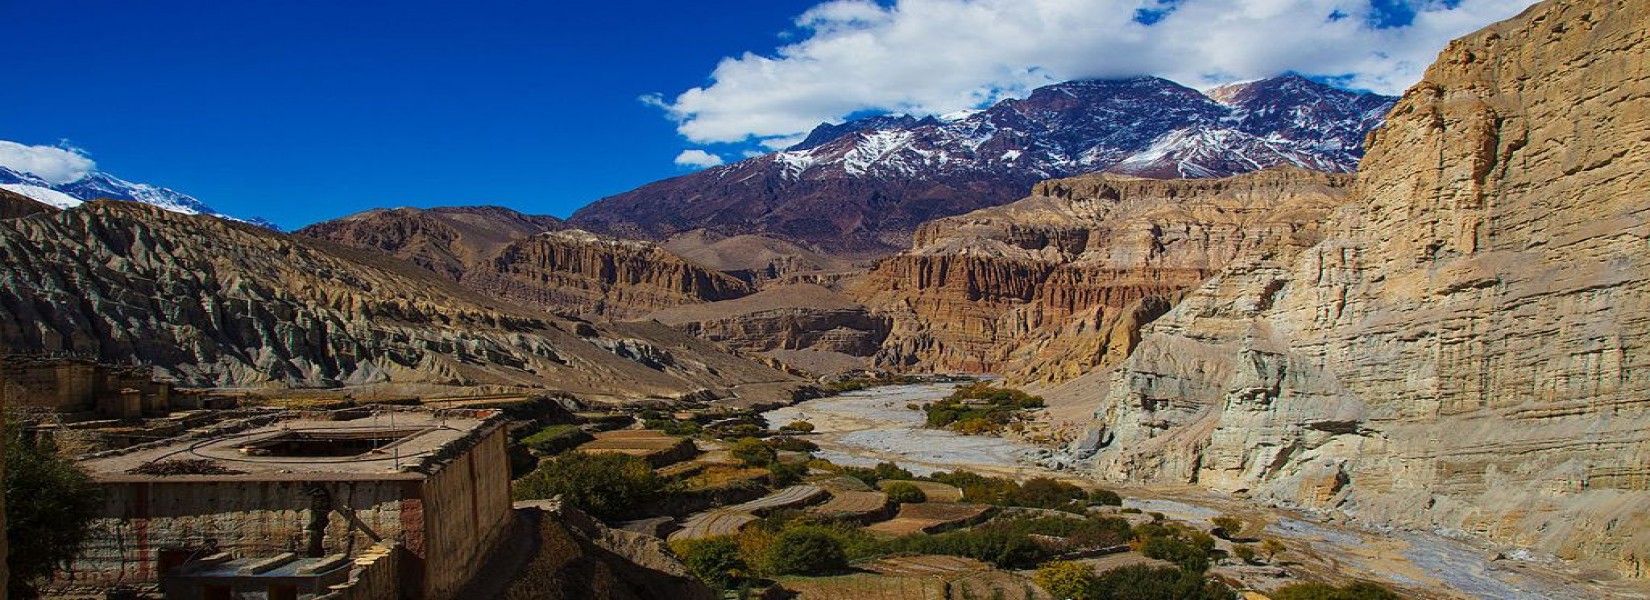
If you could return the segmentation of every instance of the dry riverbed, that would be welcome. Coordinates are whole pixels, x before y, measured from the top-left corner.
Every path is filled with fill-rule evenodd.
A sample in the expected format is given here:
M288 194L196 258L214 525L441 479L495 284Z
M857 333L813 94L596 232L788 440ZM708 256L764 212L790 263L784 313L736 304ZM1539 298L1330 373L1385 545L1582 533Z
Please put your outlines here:
M1289 546L1287 571L1315 579L1339 580L1349 577L1377 580L1416 597L1516 600L1607 598L1650 598L1650 588L1600 573L1583 572L1561 561L1527 555L1516 551L1496 552L1489 548L1428 533L1403 531L1378 532L1349 527L1289 511L1260 506L1194 489L1129 488L1118 490L1129 499L1125 505L1158 512L1179 520L1204 523L1220 514L1237 515L1256 525L1264 524L1264 535L1282 539ZM959 469L1022 478L1043 475L1079 482L1078 473L1046 470L1033 461L1040 448L1015 440L924 429L924 413L906 407L943 398L951 392L954 384L920 384L874 388L805 402L763 414L773 428L801 419L817 427L810 439L821 446L819 456L841 465L870 466L887 460L920 474ZM1298 580L1284 577L1266 586L1275 569L1217 569L1265 590Z

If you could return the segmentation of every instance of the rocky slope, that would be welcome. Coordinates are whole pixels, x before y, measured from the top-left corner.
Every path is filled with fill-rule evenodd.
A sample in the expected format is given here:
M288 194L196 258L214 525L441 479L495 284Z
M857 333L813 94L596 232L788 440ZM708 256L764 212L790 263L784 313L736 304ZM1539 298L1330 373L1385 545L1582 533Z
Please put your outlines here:
M876 357L882 365L930 370L999 373L1020 384L1064 381L1093 369L1118 363L1134 348L1140 327L1167 311L1186 292L1230 262L1253 256L1288 256L1320 240L1319 222L1341 201L1351 177L1286 168L1220 179L1155 180L1116 175L1094 175L1038 183L1031 197L1007 205L931 222L917 232L913 249L880 262L873 271L848 289L878 314L892 319L892 331Z
M501 207L449 207L429 209L405 208L369 211L303 228L297 233L355 247L379 250L419 265L479 292L547 310L612 319L634 318L663 307L736 298L752 291L748 283L681 258L651 243L621 240L569 229L554 217L526 215Z
M1566 557L1595 560L1630 577L1650 577L1650 312L1650 215L1644 194L1650 176L1650 2L1643 0L1549 1L1451 44L1373 137L1348 209L1336 216L1330 237L1292 260L1246 260L1223 272L1147 328L1134 355L1100 385L1068 387L1098 393L1095 475L1117 480L1187 483L1313 509L1336 509L1361 520L1465 532Z
M578 227L629 237L663 240L705 229L719 237L758 234L774 236L832 255L881 256L908 247L910 235L922 222L1001 204L1024 196L1037 181L1105 170L1156 177L1217 177L1289 164L1327 171L1351 171L1361 153L1363 135L1378 124L1394 99L1343 91L1293 76L1255 82L1212 92L1213 97L1169 81L1153 78L1069 82L1037 89L1028 98L1003 101L987 109L940 118L878 117L819 127L803 142L784 151L655 183L591 204L570 219Z
M774 286L749 296L725 302L682 306L653 313L650 318L700 337L751 353L805 349L868 358L876 353L889 334L890 320L885 316L872 314L866 307L839 293L824 287L810 284Z
M112 362L142 361L187 386L319 386L412 383L549 387L598 398L717 396L762 392L796 383L795 378L722 352L711 345L656 323L601 324L561 318L483 296L423 269L385 255L201 216L181 215L136 203L105 201L0 222L0 352L69 352Z
M541 234L516 240L462 275L460 282L483 292L538 307L617 319L634 318L664 307L737 298L753 291L748 283L728 275L687 261L652 243L603 237L575 229Z
M516 239L564 228L561 220L549 216L527 215L506 208L491 206L472 207L406 208L372 210L302 228L295 233L356 247L378 249L456 280L473 266L488 258Z

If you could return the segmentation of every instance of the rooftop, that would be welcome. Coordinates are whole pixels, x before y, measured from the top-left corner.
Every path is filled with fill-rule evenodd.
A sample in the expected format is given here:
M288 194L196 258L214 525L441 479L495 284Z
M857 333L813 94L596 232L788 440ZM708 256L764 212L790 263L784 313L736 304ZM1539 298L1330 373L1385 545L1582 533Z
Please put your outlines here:
M334 480L421 479L434 474L454 451L467 447L502 423L492 411L458 410L384 410L351 421L279 416L274 421L199 433L84 458L80 463L99 482L157 481Z

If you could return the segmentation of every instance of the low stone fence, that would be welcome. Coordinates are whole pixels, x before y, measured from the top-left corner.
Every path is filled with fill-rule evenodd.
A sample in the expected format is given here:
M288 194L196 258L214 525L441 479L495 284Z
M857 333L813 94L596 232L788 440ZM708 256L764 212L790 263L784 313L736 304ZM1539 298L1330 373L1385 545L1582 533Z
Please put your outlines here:
M400 582L400 566L403 550L397 542L388 541L375 544L354 559L354 566L347 582L332 587L332 591L316 598L316 600L397 600L401 597Z

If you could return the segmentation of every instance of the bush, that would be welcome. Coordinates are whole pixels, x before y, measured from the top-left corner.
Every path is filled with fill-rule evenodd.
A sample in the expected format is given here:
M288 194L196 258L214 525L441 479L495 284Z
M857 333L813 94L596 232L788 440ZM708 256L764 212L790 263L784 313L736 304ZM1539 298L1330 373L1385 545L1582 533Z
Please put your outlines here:
M794 437L777 437L765 441L768 445L776 450L798 452L813 452L819 449L818 445L810 441Z
M1219 536L1226 539L1232 539L1240 535L1246 524L1240 519L1234 517L1222 515L1211 520L1216 529L1214 533Z
M669 435L686 436L692 436L701 433L704 429L695 421L679 421L671 419L655 419L653 420L644 420L643 424L644 428L658 430Z
M785 487L798 483L808 471L808 467L805 463L793 462L776 462L769 465L770 483L776 487Z
M740 439L735 443L730 451L733 457L738 459L748 466L765 466L774 462L776 458L775 451L758 439L750 437Z
M1217 582L1207 582L1200 574L1171 567L1153 567L1146 565L1132 565L1111 570L1099 576L1089 588L1088 599L1101 600L1235 600L1236 594L1228 587Z
M1055 508L1069 505L1072 501L1085 498L1086 494L1082 489L1072 484L1045 477L1028 479L1010 499L1012 505L1040 508Z
M921 503L927 500L926 495L921 489L910 483L902 482L897 482L889 485L884 491L892 502L900 504L913 503Z
M1102 489L1097 489L1089 492L1088 497L1089 504L1093 506L1121 506L1122 502L1121 496L1114 491Z
M733 538L726 536L719 536L703 539L678 541L670 545L682 560L685 566L698 578L714 589L727 589L733 587L749 568L740 554L740 547Z
M34 598L38 592L33 585L53 573L56 568L79 554L79 547L91 531L91 522L101 511L101 490L75 462L61 455L49 441L25 434L19 413L6 415L4 430L4 493L7 543L10 551L6 558L9 569L8 592L12 598Z
M1365 582L1356 582L1340 588L1322 583L1304 583L1285 586L1270 595L1275 600L1399 600L1401 596L1376 584Z
M523 439L522 444L535 453L544 456L554 455L576 447L592 439L590 435L575 425L551 425Z
M1259 550L1266 555L1267 562L1270 563L1275 560L1277 555L1287 550L1286 546L1279 540L1269 538L1261 542Z
M1054 561L1041 566L1032 577L1034 583L1041 587L1055 598L1073 600L1092 600L1088 590L1095 583L1096 577L1092 568L1084 564L1065 561Z
M609 519L621 517L634 506L651 498L663 488L664 483L645 460L639 457L615 453L593 454L581 452L569 452L555 457L515 483L513 494L516 500L548 499L560 495L567 501L598 518Z
M868 485L874 486L880 481L886 479L914 479L915 477L912 473L891 462L881 462L873 468L853 467L841 467L841 474L859 479Z
M1200 532L1191 531L1181 526L1168 526L1156 524L1143 524L1134 529L1139 545L1139 551L1146 556L1175 563L1185 570L1200 573L1208 569L1210 554L1215 546L1213 538Z
M805 575L822 574L841 570L847 567L847 558L840 543L825 529L815 526L803 526L782 531L774 540L768 554L768 564L773 573L778 575L793 574Z
M780 431L785 432L806 433L810 433L815 430L815 426L811 422L799 420L790 423L781 427Z
M1257 556L1257 552L1253 546L1246 544L1241 544L1233 547L1232 555L1244 564L1252 564Z

